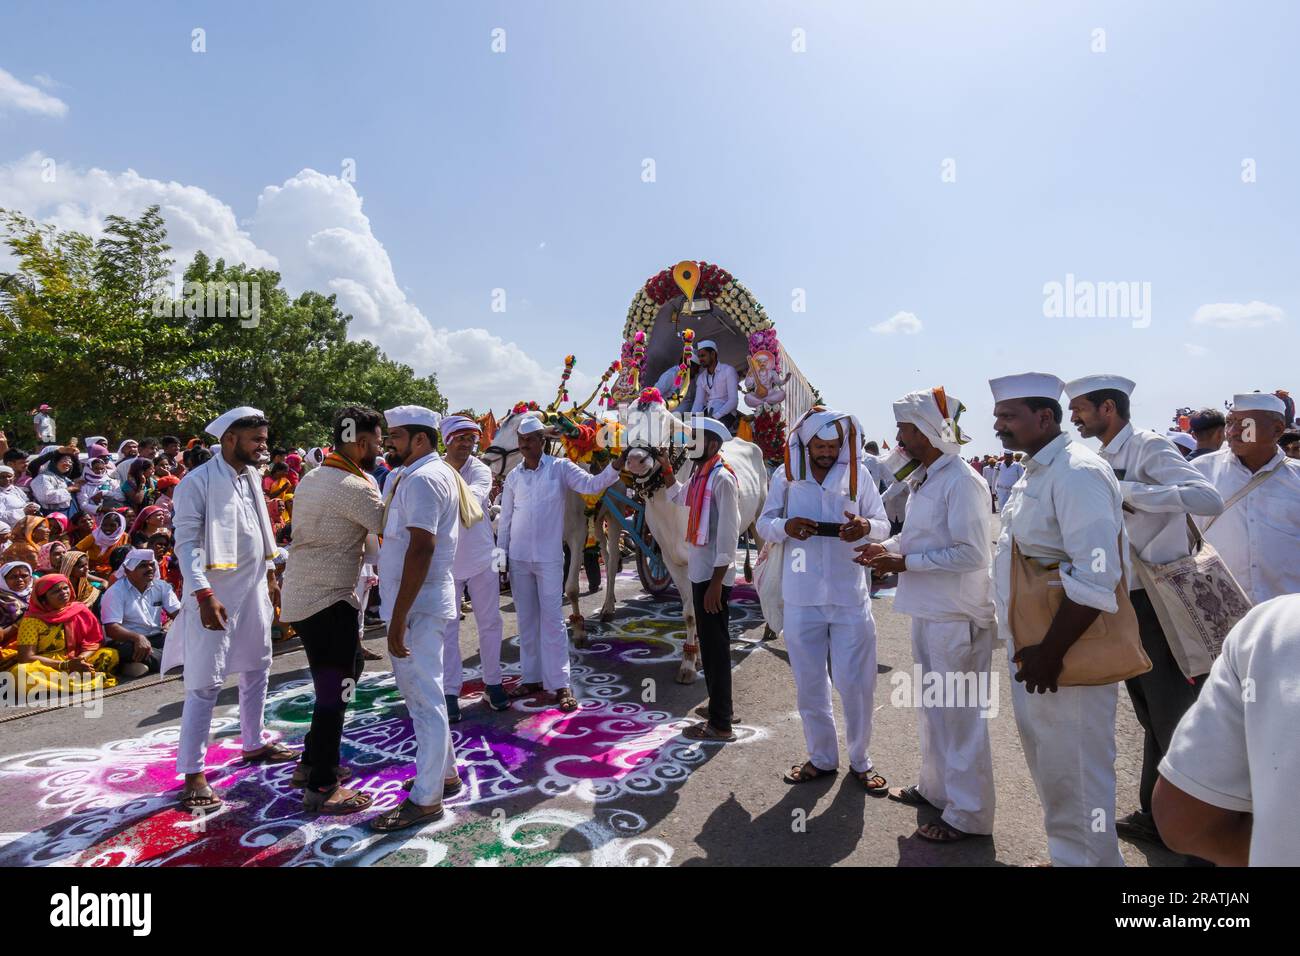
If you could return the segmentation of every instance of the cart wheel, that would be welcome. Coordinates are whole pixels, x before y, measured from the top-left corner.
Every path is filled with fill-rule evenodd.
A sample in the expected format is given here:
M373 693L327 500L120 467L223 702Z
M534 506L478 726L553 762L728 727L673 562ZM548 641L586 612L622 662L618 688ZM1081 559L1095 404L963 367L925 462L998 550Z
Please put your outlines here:
M661 597L672 586L673 582L656 541L648 540L648 551L638 549L636 557L638 574L644 589L653 597Z

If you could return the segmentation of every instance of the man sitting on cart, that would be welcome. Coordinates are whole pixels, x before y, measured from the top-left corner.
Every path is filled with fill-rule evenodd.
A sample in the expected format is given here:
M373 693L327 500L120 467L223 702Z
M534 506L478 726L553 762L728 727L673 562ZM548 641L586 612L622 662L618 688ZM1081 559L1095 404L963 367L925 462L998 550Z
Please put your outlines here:
M736 368L720 363L716 342L710 338L700 342L696 350L699 368L694 401L690 410L694 413L721 421L734 436L739 421L738 408L739 377Z

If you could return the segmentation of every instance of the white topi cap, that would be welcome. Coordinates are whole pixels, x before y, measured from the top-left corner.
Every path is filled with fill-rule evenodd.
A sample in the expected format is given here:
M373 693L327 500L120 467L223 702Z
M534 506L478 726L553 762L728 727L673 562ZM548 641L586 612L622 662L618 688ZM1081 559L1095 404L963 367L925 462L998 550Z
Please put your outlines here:
M1049 373L1031 372L991 379L989 383L995 403L1006 400L1030 398L1045 398L1058 402L1065 385L1060 378Z
M1234 395L1232 405L1233 411L1269 411L1285 416L1285 405L1281 398L1271 394L1255 392Z
M123 562L123 568L128 571L132 570L143 563L156 563L156 555L151 549L133 549L127 555Z
M545 425L538 416L530 414L524 417L519 426L518 433L521 436L528 435L545 430Z
M400 405L383 412L385 419L389 427L419 426L438 430L441 420L440 414L424 406L412 405Z
M1131 395L1136 385L1134 381L1118 375L1103 374L1081 377L1065 384L1064 389L1067 397L1071 400L1095 391L1104 390L1117 390L1122 392L1126 395Z
M717 351L717 345L715 341L710 339L700 341L696 346L696 351L707 348Z
M253 417L264 417L264 413L259 409L247 406L241 406L227 411L206 426L206 431L215 438L219 440L234 422L244 418ZM121 455L121 445L118 450Z
M1171 432L1166 435L1173 443L1189 451L1196 449L1197 443L1194 437L1185 432L1178 431L1176 432Z
M724 442L729 441L732 437L731 433L725 424L715 419L704 416L694 416L692 419L692 425L697 429L701 429L715 435Z

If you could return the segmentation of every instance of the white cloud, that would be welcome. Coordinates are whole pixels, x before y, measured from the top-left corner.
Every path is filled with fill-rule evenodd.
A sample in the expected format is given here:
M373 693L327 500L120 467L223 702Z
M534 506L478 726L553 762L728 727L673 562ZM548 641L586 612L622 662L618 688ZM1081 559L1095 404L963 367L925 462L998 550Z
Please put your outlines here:
M1185 343L1185 350L1188 355L1194 357L1202 357L1209 354L1211 350L1207 347L1191 343Z
M869 330L874 333L883 334L894 334L898 333L910 335L918 334L922 329L922 322L913 313L900 311L896 313L887 320L871 326Z
M483 328L450 329L436 326L409 300L397 280L387 251L373 232L354 187L341 179L306 168L280 185L266 187L258 198L255 215L241 223L231 207L197 187L144 178L131 169L117 175L96 169L84 171L58 167L52 183L42 182L43 154L36 153L0 168L0 205L48 223L97 236L105 214L136 215L153 203L161 204L178 269L185 267L199 248L213 258L277 269L292 295L307 289L337 294L339 309L352 315L351 336L373 341L392 357L411 365L420 374L436 373L440 388L453 407L495 408L499 412L522 398L550 402L560 379L560 368L546 369L514 344ZM570 393L585 398L596 378L574 371Z
M1262 327L1281 323L1284 318L1284 312L1280 307L1257 301L1246 303L1216 303L1203 305L1197 309L1192 319L1193 324L1209 326L1222 329L1238 329Z
M20 80L0 67L0 113L11 109L46 116L60 118L67 114L68 106L62 100Z

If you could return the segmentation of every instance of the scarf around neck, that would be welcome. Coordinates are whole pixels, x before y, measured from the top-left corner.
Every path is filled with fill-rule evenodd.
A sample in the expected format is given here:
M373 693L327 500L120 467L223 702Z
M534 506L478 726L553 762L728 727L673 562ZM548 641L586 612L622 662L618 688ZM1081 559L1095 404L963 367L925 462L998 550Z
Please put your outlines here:
M686 543L704 547L708 542L709 523L712 495L712 475L719 468L725 469L734 475L734 471L719 453L697 466L691 477L687 492L688 519L686 535Z
M57 611L46 608L43 602L44 597L56 584L68 584L71 591L71 582L61 574L50 574L38 580L33 588L26 615L50 625L63 625L65 649L68 654L75 656L102 643L103 633L101 625L89 608L75 598Z

